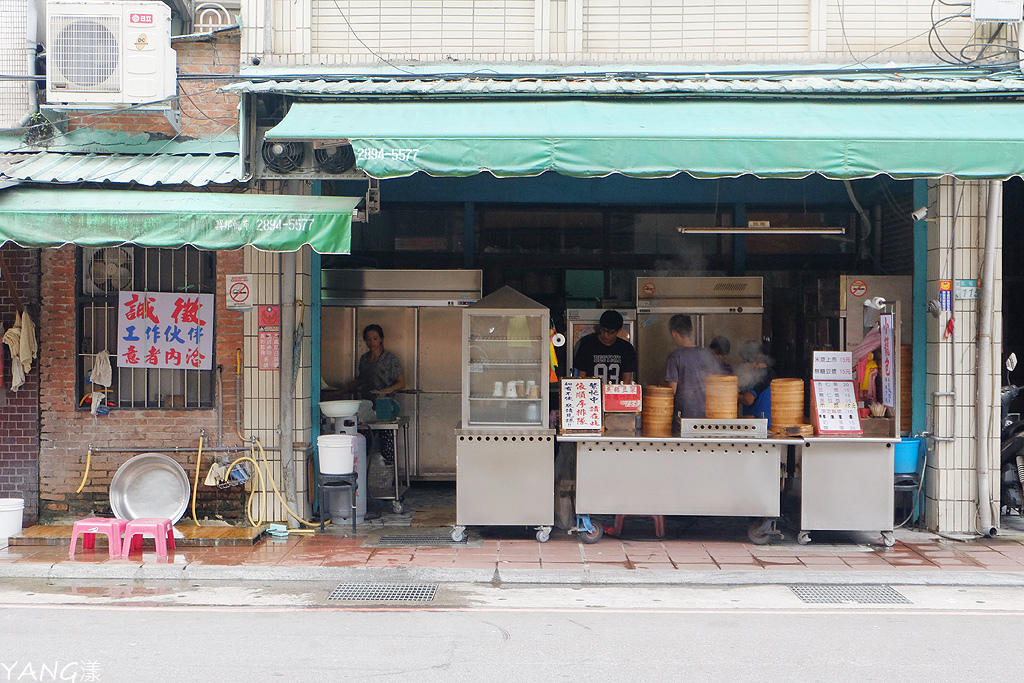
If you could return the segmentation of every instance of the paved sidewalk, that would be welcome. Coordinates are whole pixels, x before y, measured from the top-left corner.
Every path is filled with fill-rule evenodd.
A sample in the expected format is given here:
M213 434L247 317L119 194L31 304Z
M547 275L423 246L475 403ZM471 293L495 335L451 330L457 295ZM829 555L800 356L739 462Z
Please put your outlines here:
M877 537L856 533L816 533L817 540L802 546L789 538L766 545L752 545L739 528L706 525L673 534L671 525L667 539L639 540L639 532L650 531L639 522L623 531L634 540L607 537L590 546L556 529L548 543L537 543L530 530L506 527L471 529L468 543L459 547L378 547L381 534L447 534L447 529L376 528L349 538L339 526L317 535L293 535L283 539L266 536L251 547L181 547L164 559L148 548L125 559L108 557L105 547L77 553L72 560L65 545L0 547L0 577L148 579L271 580L420 580L520 583L767 583L818 582L1024 585L1024 535L1012 530L1005 536L962 542L927 533L897 529L895 546L886 549Z

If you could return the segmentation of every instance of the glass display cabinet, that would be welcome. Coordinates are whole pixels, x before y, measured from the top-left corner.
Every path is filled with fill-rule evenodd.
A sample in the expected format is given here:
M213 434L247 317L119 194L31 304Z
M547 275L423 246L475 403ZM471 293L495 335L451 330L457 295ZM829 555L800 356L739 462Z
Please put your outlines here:
M554 431L548 427L549 383L549 310L507 286L463 309L462 344L462 420L456 429L456 524L451 532L454 541L464 540L466 525L518 525L535 526L539 542L548 540L554 516Z
M510 288L506 287L463 310L463 428L504 426L510 428L546 428L548 420L549 342L549 311L539 304Z

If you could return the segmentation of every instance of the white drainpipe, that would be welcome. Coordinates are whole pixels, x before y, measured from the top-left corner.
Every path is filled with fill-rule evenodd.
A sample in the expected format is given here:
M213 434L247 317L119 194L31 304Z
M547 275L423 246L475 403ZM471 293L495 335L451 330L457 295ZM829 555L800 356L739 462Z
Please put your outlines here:
M989 189L984 256L980 287L979 320L977 354L977 398L976 403L977 445L976 470L981 534L993 537L998 531L993 522L993 503L989 483L991 467L990 445L990 434L992 410L992 354L992 319L995 306L995 262L999 223L998 219L1002 193L1002 182L997 180L989 182Z

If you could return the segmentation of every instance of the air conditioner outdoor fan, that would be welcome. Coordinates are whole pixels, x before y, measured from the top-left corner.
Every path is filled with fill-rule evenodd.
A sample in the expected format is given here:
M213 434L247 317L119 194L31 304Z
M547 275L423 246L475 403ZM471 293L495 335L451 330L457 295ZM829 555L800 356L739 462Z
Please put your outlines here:
M264 141L262 148L262 157L266 167L276 173L291 173L300 169L304 160L305 154L304 145L299 142Z
M332 147L320 148L314 148L314 158L320 170L326 173L342 173L347 171L355 165L355 155L354 151L350 145L341 145Z
M130 286L132 282L132 259L128 248L118 247L97 249L92 255L86 270L86 280L96 293L109 293L119 291Z

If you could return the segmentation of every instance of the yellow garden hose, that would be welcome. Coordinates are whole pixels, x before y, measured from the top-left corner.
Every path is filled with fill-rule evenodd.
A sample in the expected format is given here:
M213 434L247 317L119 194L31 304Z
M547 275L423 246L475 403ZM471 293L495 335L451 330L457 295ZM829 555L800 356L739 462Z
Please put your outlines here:
M266 493L263 476L258 463L252 457L246 456L241 456L232 462L228 468L228 473L232 470L236 464L246 461L252 463L260 484L261 494L261 510L258 518L254 519L252 515L252 504L254 496L257 492L257 488L253 486L250 492L248 500L246 504L246 514L251 526L259 528L262 524L266 509Z
M90 446L87 452L87 459L85 468L82 480L80 485L76 491L76 494L81 493L84 487L87 480L91 465L92 446Z
M301 523L311 527L315 526L319 526L319 523L313 523L302 518L291 509L276 486L276 483L272 475L269 462L267 458L264 450L258 438L253 437L255 443L258 447L261 455L261 459L265 462L267 474L274 492L280 502L286 511L295 519Z
M196 526L201 526L197 517L196 510L196 505L198 482L202 456L203 443L205 435L205 430L202 431L200 436L194 478L192 494L191 509L193 519Z

